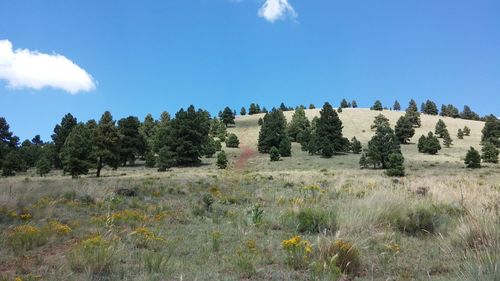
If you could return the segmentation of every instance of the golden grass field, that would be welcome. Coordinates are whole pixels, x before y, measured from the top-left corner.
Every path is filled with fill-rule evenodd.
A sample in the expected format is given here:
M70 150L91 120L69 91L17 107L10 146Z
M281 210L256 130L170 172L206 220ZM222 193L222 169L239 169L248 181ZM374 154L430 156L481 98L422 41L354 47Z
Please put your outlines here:
M256 150L259 129L257 122L262 115L236 117L236 127L228 129L240 138L240 149L226 149L231 165L227 170L220 170L214 165L215 159L203 159L203 166L188 168L174 168L164 174L140 165L104 171L102 179L89 176L73 179L56 171L43 178L35 176L33 171L14 177L0 179L0 229L2 233L0 253L0 280L80 280L500 280L500 164L484 164L482 169L470 170L464 168L463 159L469 146L479 149L483 122L422 115L422 127L417 129L411 144L402 146L407 176L399 179L388 178L381 170L359 170L359 155L348 154L326 159L309 155L294 143L292 157L271 163L267 154L251 154L245 165L234 167L243 150ZM373 133L370 129L373 118L381 112L364 109L345 109L339 115L343 122L345 137L356 136L365 146ZM439 118L444 120L454 141L452 148L443 148L436 156L418 153L415 141L423 134L433 130ZM432 221L432 231L413 234L407 231L415 220ZM313 213L313 223L319 222L320 231L301 231L301 226L306 223L301 215ZM456 131L465 126L471 127L471 135L462 140L456 138ZM117 196L115 190L126 187L137 192L135 197ZM393 125L404 112L382 111ZM309 119L319 114L319 110L305 110ZM304 243L289 239L299 235ZM293 112L285 112L289 121ZM340 250L349 245L347 253Z

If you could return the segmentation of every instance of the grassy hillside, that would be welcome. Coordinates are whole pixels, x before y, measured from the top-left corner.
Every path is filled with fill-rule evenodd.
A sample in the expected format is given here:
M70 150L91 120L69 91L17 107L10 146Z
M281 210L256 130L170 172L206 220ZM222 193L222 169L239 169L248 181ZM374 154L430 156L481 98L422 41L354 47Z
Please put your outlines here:
M418 154L415 143L403 146L407 176L400 179L389 178L379 170L359 170L359 155L347 154L325 159L302 152L298 144L293 144L293 157L270 163L268 156L255 153L259 129L257 123L261 115L237 117L235 128L229 128L240 137L241 148L225 149L229 156L231 164L228 170L217 170L214 159L203 159L203 166L188 168L176 168L164 173L138 166L104 171L104 178L84 177L74 180L55 171L45 178L36 177L33 172L0 180L0 280L13 280L16 276L26 280L338 280L444 280L498 280L500 264L500 164L489 164L478 170L464 169L463 158L469 146L479 147L482 122L443 118L456 144L451 148L443 148L438 155ZM364 109L346 109L340 115L344 125L344 136L355 136L365 145L373 133L370 129L374 116L381 113ZM418 129L413 142L422 134L432 131L439 117L422 115L422 127ZM472 130L471 136L461 140L456 139L456 131L466 125ZM310 244L298 244L295 252L283 246L297 242L289 239L298 235ZM383 111L393 125L403 112ZM135 193L133 197L117 194L117 189L128 189ZM306 110L309 119L318 114L319 110ZM342 245L350 251L338 254ZM294 112L285 112L288 120Z

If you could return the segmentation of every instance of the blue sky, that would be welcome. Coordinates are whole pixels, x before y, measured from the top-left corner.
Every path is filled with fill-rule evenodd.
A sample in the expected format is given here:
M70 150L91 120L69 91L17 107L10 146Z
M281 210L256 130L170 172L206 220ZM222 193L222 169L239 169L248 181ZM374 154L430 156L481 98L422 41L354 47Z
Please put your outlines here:
M266 0L216 0L116 1L88 0L0 1L0 40L7 40L13 45L10 54L25 54L35 56L45 54L51 59L61 54L60 60L47 60L52 67L31 73L28 79L12 69L2 69L0 56L0 116L6 117L13 131L23 139L39 134L47 141L54 126L69 111L80 120L98 119L104 110L110 110L116 119L134 114L142 119L148 112L157 117L164 109L174 114L179 108L193 104L215 113L227 105L238 110L254 101L269 108L283 101L288 105L331 102L337 106L342 98L355 99L361 107L369 107L376 98L390 106L397 98L405 108L409 98L415 98L419 103L429 98L438 104L451 103L461 108L465 103L481 115L492 113L500 116L500 1L492 0L377 0Z

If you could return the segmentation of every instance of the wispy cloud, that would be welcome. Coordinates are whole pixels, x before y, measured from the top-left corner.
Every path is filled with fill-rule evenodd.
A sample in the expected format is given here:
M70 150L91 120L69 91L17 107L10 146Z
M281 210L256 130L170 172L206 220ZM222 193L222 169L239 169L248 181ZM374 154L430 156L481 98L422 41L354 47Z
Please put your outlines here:
M0 79L6 80L8 87L16 89L21 88L30 88L38 90L47 87L57 88L73 94L84 91L90 91L96 88L94 78L83 69L64 56L57 54L46 54L25 49L18 49L14 50L12 44L9 40L0 40Z
M274 22L279 19L285 18L286 17L295 18L298 16L294 9L287 0L266 0L262 7L258 10L258 15L263 18L270 22Z

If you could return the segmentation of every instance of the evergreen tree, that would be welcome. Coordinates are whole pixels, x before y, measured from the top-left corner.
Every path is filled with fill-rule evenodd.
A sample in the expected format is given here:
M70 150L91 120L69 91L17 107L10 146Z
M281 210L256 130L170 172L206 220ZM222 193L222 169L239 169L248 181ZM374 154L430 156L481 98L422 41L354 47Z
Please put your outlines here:
M227 126L230 125L234 125L235 123L235 115L232 110L228 107L225 107L223 111L221 116L220 116L222 123Z
M291 155L291 142L289 138L287 137L286 137L281 140L281 141L278 148L279 152L282 157L290 157Z
M340 104L340 108L348 108L349 106L349 105L346 99L342 99L341 103Z
M211 158L217 152L217 148L215 140L213 138L209 138L208 142L205 144L204 149L204 154L207 158Z
M440 143L437 137L431 132L429 132L427 136L428 137L422 136L419 140L418 146L419 152L430 154L432 155L437 154L437 153L441 148Z
M69 113L62 118L61 123L55 126L54 130L54 134L51 136L54 143L55 155L54 164L56 169L62 168L62 163L60 158L60 154L65 143L66 139L71 132L73 128L77 125L77 119Z
M150 168L151 168L155 167L156 163L156 159L155 154L151 151L147 151L145 155L145 167Z
M277 149L274 145L270 150L270 161L274 162L275 161L279 161L280 159L280 154L278 148Z
M285 105L282 101L279 107L280 110L283 111L288 111L288 107L286 106Z
M481 167L480 163L481 159L479 152L472 147L471 146L466 155L465 160L464 162L467 168L481 168Z
M164 111L164 113L163 111L160 117L160 124L165 126L168 125L171 119L170 114L168 112Z
M26 167L30 168L31 167L35 167L36 163L39 159L41 157L42 151L42 146L38 145L35 145L30 141L26 139L21 145L19 149L19 151L24 163L25 163Z
M376 100L374 104L370 109L373 110L382 111L383 109L382 103L378 100Z
M261 118L259 118L258 123L259 126L262 126L263 124L263 119Z
M43 139L42 141L40 135L35 135L35 137L31 139L32 144L39 146L43 145L44 144Z
M12 143L17 141L11 132L10 131L10 127L5 118L1 117L0 118L0 168L2 165L2 163L5 158L10 151L16 148L17 144Z
M483 129L482 130L482 142L489 142L496 146L498 148L500 148L500 121L498 118L491 114L491 115L485 117L485 124Z
M157 162L158 171L160 172L164 172L172 167L176 165L177 161L176 160L176 156L175 154L170 147L166 146L164 146L159 150Z
M246 111L245 107L242 107L240 111L240 115L243 116L245 116L247 112Z
M463 129L458 129L458 131L457 135L458 139L463 139L464 138L464 134L462 130Z
M222 149L222 145L220 140L214 140L214 144L216 152L217 151L221 151Z
M217 154L217 165L219 169L226 169L228 164L227 155L226 157L225 151L222 151Z
M368 149L366 157L368 163L372 164L375 167L373 168L380 167L387 170L389 163L389 156L393 153L401 153L400 147L400 143L393 131L389 126L382 126L378 127L376 133L368 143Z
M152 149L152 144L154 137L154 135L156 131L157 123L151 114L147 114L139 129L142 136L145 141L146 147L146 151L148 151Z
M96 176L99 177L101 170L104 165L108 165L114 169L118 167L120 160L120 145L121 141L120 139L120 135L110 112L106 111L102 116L94 133L93 138L94 151L94 155L97 160L96 169Z
M52 167L51 159L50 158L46 156L42 156L37 162L36 164L37 174L41 176L42 177L50 172Z
M407 144L410 138L411 139L415 133L415 129L414 129L410 119L405 115L406 116L401 116L398 120L395 127L395 133L397 137L401 144Z
M365 153L363 153L360 158L359 163L360 167L363 168L367 168L368 166L367 158Z
M418 112L416 102L412 99L409 103L409 105L407 109L406 110L406 115L409 119L413 125L415 127L419 127L421 126L420 113Z
M356 101L354 99L351 103L352 108L357 108L358 106Z
M377 130L378 126L379 127L387 126L390 127L389 121L390 120L383 115L384 114L380 114L376 116L375 116L373 124L371 126L371 130Z
M258 111L259 109L259 113L268 113L268 109L267 111L266 107L263 107L261 111L258 105L257 106Z
M139 131L140 126L141 124L138 118L134 116L129 116L129 117L120 119L118 122L118 129L120 136L120 159L123 166L127 166L127 162L134 163L137 155L143 155L145 151L146 146L145 141Z
M209 134L211 137L215 137L222 141L225 141L227 136L227 127L219 119L215 118L214 118L210 120L210 127Z
M438 111L437 106L433 101L427 100L424 106L424 108L423 113L431 115L438 115Z
M315 109L316 108L314 104L311 103L309 106L309 109Z
M80 175L86 175L88 171L93 165L95 159L92 158L93 152L91 131L84 124L76 124L67 137L61 150L60 157L63 165L64 171L70 174L74 179Z
M464 136L470 136L471 131L469 127L465 126L463 130Z
M231 133L232 134L229 134L226 140L226 147L233 148L238 148L240 143L238 138L235 134Z
M354 154L359 154L360 152L361 154L362 148L361 142L356 139L356 137L353 137L351 140L351 149Z
M444 136L444 132L447 131L447 127L443 120L442 119L438 119L440 120L436 123L435 130L435 135L440 138L443 138Z
M296 142L297 142L298 135L304 130L310 127L310 123L305 114L305 112L303 108L298 108L294 113L291 121L287 128L288 134L291 139L291 141Z
M447 129L445 129L445 131L443 133L443 145L448 148L453 144L453 140L452 140L450 135Z
M342 107L339 107L337 110L338 113L342 113L343 110Z
M425 135L423 135L419 138L418 143L418 150L420 153L424 153L425 152L426 144L427 139Z
M401 106L399 102L396 100L394 103L393 108L395 111L399 111L401 110Z
M344 152L346 145L345 140L342 135L342 130L343 128L342 123L337 113L327 101L320 112L320 116L312 133L308 151L312 154L320 153L319 154L326 158L332 157L334 153Z
M18 172L22 172L26 171L27 168L25 163L23 160L22 154L17 150L11 150L5 157L2 164L2 176L13 176Z
M251 103L249 107L249 115L252 115L260 113L260 110L255 103Z
M287 137L286 126L286 120L284 116L282 111L277 109L273 108L271 112L267 113L264 117L262 126L261 126L259 135L258 144L258 148L259 152L264 153L268 153L273 146L278 148L283 138Z
M478 120L480 119L479 115L471 110L469 106L465 105L461 114L460 113L460 117L463 119L472 120Z
M400 153L396 152L390 154L388 159L389 161L388 166L388 170L387 168L386 173L388 176L397 177L401 177L405 175L404 160L404 156Z
M482 150L482 156L483 162L492 163L498 163L499 150L493 144L489 142L486 142L483 147Z

